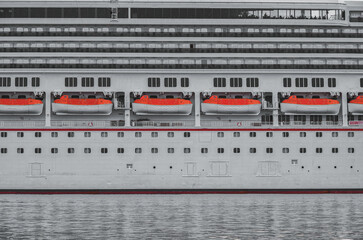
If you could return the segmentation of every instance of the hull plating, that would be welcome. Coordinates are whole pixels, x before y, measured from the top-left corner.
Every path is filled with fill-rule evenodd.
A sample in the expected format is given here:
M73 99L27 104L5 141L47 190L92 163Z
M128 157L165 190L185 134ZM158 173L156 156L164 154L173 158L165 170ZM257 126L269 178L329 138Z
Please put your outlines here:
M192 110L192 104L174 105L156 105L146 104L132 103L132 110L138 115L154 115L161 114L182 115L190 115Z
M35 104L31 105L0 105L0 115L41 115L43 110L43 104Z
M261 104L241 105L226 105L216 104L202 103L201 106L201 110L207 115L227 114L246 115L257 115L260 113L261 109Z

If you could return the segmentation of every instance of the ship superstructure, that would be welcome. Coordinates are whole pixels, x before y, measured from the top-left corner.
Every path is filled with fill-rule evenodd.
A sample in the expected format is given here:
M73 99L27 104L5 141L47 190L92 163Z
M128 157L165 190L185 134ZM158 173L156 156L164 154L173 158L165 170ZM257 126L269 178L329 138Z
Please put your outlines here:
M257 1L233 0L227 1L120 1L15 1L0 1L0 192L220 192L259 192L264 191L363 192L363 163L362 157L363 131L363 3L350 1Z

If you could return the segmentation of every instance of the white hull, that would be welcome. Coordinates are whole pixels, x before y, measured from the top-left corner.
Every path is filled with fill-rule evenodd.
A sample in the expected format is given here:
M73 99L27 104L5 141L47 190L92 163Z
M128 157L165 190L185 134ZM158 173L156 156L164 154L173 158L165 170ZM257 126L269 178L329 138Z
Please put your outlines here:
M243 105L226 105L216 104L202 103L201 106L201 111L205 113L207 115L226 114L245 115L257 115L260 113L261 109L261 104Z
M363 104L348 103L348 111L354 115L363 115Z
M43 110L43 104L35 104L31 105L0 105L0 115L41 115Z
M110 115L112 112L112 104L92 105L74 105L66 104L52 103L52 111L57 115Z
M192 111L192 104L174 105L154 105L148 104L132 103L132 111L138 115L154 115L159 114L178 115L190 115Z
M339 112L340 108L340 104L320 105L307 105L299 104L281 103L281 112L285 113L287 115L299 115L303 114L316 115L337 115Z

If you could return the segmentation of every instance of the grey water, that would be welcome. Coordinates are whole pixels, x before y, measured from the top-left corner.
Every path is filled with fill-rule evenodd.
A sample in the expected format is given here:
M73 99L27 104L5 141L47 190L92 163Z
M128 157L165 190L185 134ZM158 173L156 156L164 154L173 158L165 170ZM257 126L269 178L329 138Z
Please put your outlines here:
M363 195L247 195L225 195L218 195L0 195L0 239L234 239L363 239Z

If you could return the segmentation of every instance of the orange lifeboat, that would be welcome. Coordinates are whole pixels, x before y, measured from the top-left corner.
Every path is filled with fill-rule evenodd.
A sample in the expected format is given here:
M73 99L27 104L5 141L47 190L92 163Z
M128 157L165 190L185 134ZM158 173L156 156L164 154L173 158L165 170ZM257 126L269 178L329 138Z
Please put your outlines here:
M192 108L192 103L191 101L179 98L168 99L152 98L144 94L140 99L135 100L132 104L132 108L135 113L139 115L165 114L180 115L187 115L191 114Z
M294 114L298 115L302 114L317 115L338 115L340 108L340 102L336 100L324 98L314 99L302 98L298 98L294 94L287 99L282 101L281 106L281 111L286 114L294 115Z
M55 100L52 104L52 108L54 113L58 115L110 115L112 112L112 101L101 98L97 99L72 99L65 95L59 99Z
M201 111L208 115L223 114L228 114L251 115L259 115L261 108L261 103L259 100L249 99L242 99L244 98L236 99L219 98L215 94L208 99L204 100L201 107Z
M43 103L41 100L31 99L33 98L29 98L27 99L0 99L0 114L3 115L39 115L42 113L43 107Z
M358 96L357 98L350 101L349 100L348 107L348 111L354 115L363 115L363 96Z

